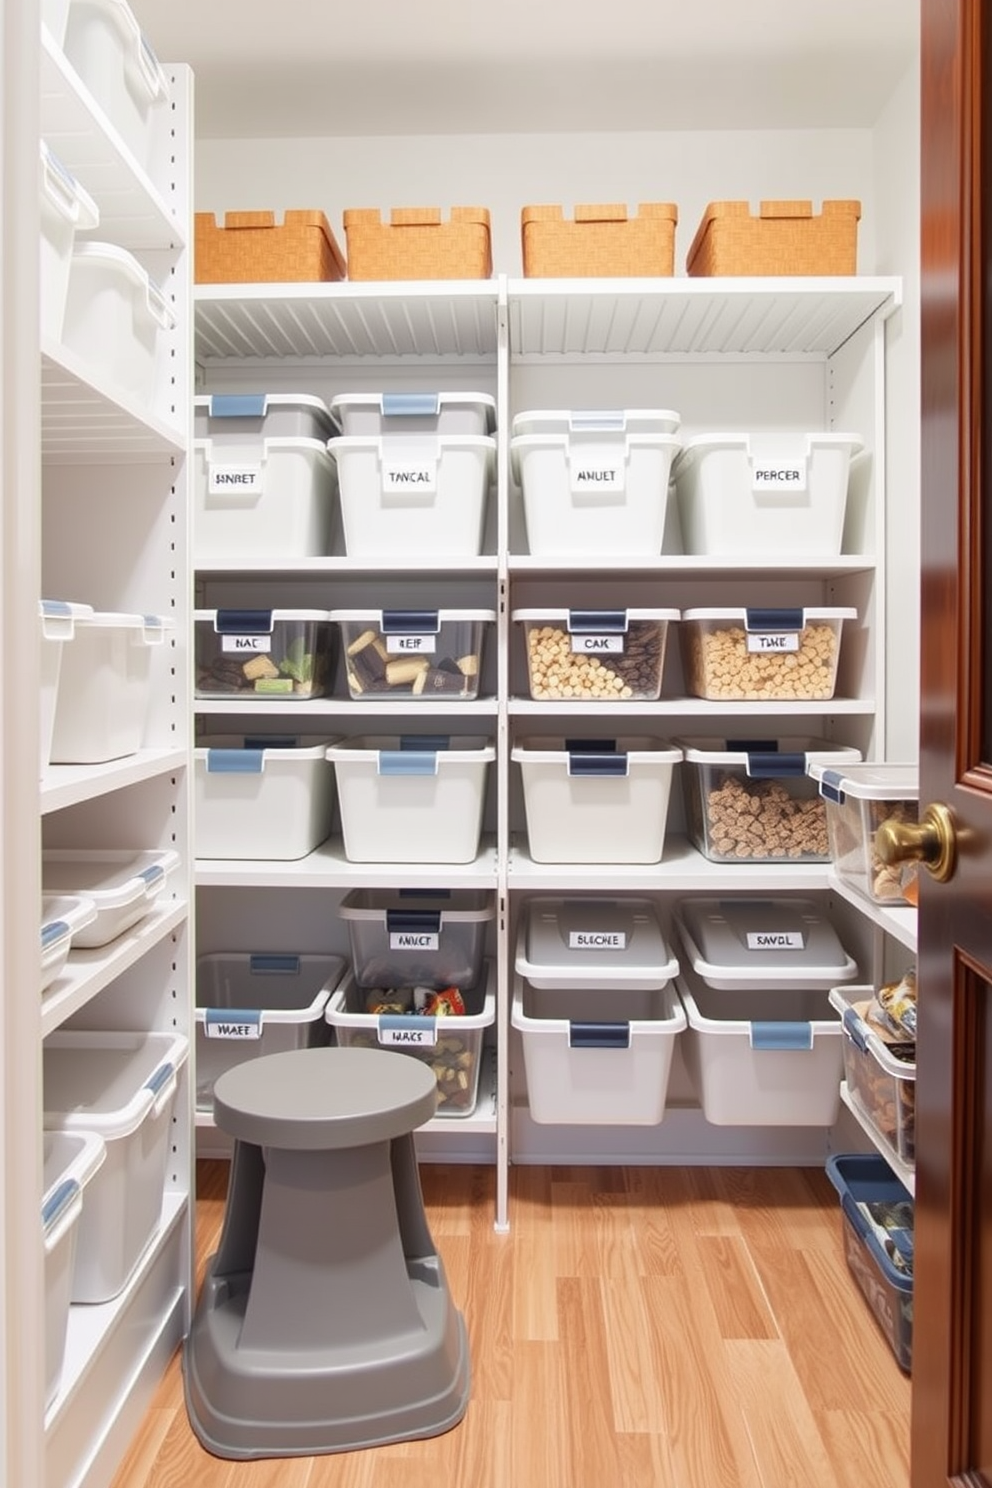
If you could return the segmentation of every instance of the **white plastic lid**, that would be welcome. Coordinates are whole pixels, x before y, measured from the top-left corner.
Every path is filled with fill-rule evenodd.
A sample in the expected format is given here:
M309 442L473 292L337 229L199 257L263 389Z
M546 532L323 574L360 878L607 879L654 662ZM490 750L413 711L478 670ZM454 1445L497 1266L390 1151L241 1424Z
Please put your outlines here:
M680 617L680 610L671 608L630 608L614 611L606 607L581 608L580 613L593 617L598 613L608 614L621 613L625 615L627 622L638 620L645 621L677 621ZM527 608L511 611L511 619L516 622L532 622L545 623L549 621L567 623L576 610L562 609L544 609Z
M439 624L466 622L495 622L496 614L493 610L475 609L441 609L429 612L436 616ZM332 621L382 625L384 614L383 610L360 609L335 609L329 612L329 617Z
M39 602L39 613L42 637L46 640L59 641L70 640L74 637L76 622L93 619L94 613L92 606L80 603L42 598Z
M132 850L46 849L42 855L42 873L43 887L46 893L78 893L88 897L99 911L122 908L144 898L153 899L160 893L169 874L179 866L179 853L173 849L153 850Z
M370 760L376 755L388 755L391 763L401 764L403 755L433 756L438 769L447 764L490 762L495 759L495 745L483 736L438 735L412 736L362 736L344 739L330 745L326 751L328 759L351 763ZM391 773L423 773L414 769L407 771L397 769Z
M305 737L289 735L271 735L217 734L200 736L193 751L195 760L204 761L211 752L248 751L258 752L266 760L275 763L293 763L300 760L311 761L324 758L328 747L336 741L331 737L310 740Z
M397 435L343 435L330 439L327 443L327 450L332 457L336 457L339 452L343 453L363 451L375 453L380 459L386 456L396 457L397 451L403 448L420 451L432 449L440 456L446 450L464 450L481 451L485 453L488 465L494 460L496 447L495 437L487 435L418 433Z
M566 763L574 754L589 753L597 755L616 754L625 755L639 763L674 763L682 760L682 749L673 747L668 741L650 737L612 737L606 741L612 747L608 750L595 748L601 739L577 739L573 741L560 736L521 737L511 748L511 759L519 763L536 758L551 763ZM568 747L573 743L579 747L575 750Z
M682 621L699 621L714 620L733 621L743 625L747 620L748 608L740 607L727 608L695 608L684 610L682 614ZM804 624L818 620L839 620L856 618L857 610L853 607L797 607L802 615Z
M808 773L813 762L822 761L829 763L855 763L861 760L860 750L823 739L805 737L749 737L744 733L738 733L733 739L712 739L700 737L676 738L672 742L683 749L685 760L689 763L746 766L751 755L805 755Z
M73 248L73 265L98 265L111 268L119 278L126 278L132 287L144 295L145 302L144 307L156 322L164 329L173 330L177 323L177 318L162 289L153 280L134 255L117 244L91 240L84 242L75 242Z
M92 897L81 895L44 895L42 899L42 917L40 931L43 968L52 964L70 944L74 934L96 920L98 912L97 904Z
M91 614L77 617L76 622L81 628L97 628L140 630L144 641L148 644L157 644L162 640L164 632L175 629L175 621L170 617L153 614L142 614L123 612L92 611Z
M634 899L536 898L529 900L518 942L515 967L537 989L558 989L650 990L664 987L678 972L678 963L663 938L654 907L649 901Z
M529 410L518 413L511 422L513 436L580 433L586 434L655 434L672 435L678 431L681 421L679 413L669 409L622 409L618 410Z
M107 1150L102 1137L94 1132L45 1131L43 1138L43 1192L41 1214L47 1245L54 1243L54 1231L86 1185L103 1164Z
M804 455L816 447L845 447L851 456L864 448L863 436L849 432L776 430L755 432L721 432L700 434L684 438L682 451L677 457L673 473L677 478L679 471L701 455L718 449L744 449L749 455L775 457L783 453L797 452Z
M177 1072L187 1059L189 1044L185 1036L168 1033L91 1032L60 1030L46 1038L43 1051L44 1124L47 1128L96 1131L106 1139L125 1137L137 1129L148 1115L170 1098L175 1088Z
M270 408L280 407L301 408L314 410L325 416L328 422L333 422L329 407L325 401L316 395L303 393L274 393L267 392L257 395L246 395L250 400L261 399L263 412L268 412ZM242 395L238 394L200 394L193 397L194 407L205 410L210 416L225 417L230 415L225 412L223 405L226 399L238 400ZM215 413L215 406L219 403L219 409Z
M477 408L485 412L487 429L491 432L495 427L495 397L479 392L463 391L407 394L390 394L381 392L340 394L331 399L330 408L333 414L342 409L374 409L387 419L409 417L429 417L440 414L445 406Z
M481 923L495 918L495 907L492 896L488 891L395 890L363 888L350 891L341 902L338 913L341 919L348 920L383 923L387 912L399 910L424 911L440 914L440 923Z
M837 770L824 763L810 764L809 775L820 784L820 793L827 799L842 803L846 796L861 800L896 801L919 800L919 767L915 764L864 764Z
M99 209L89 194L76 178L62 163L45 141L40 140L41 179L42 191L62 218L71 224L75 231L86 231L95 229L99 224Z
M848 981L857 974L857 966L844 950L834 930L811 900L754 897L736 899L711 897L684 899L675 911L690 965L710 987L723 990L760 989L773 984L788 984L798 989L827 990L838 982Z
M238 612L264 613L270 616L273 623L286 622L328 622L333 618L330 611L303 609L298 610L280 609L267 610L263 605L256 611L250 606L238 606ZM194 613L195 623L209 623L216 628L217 616L225 611L197 609Z

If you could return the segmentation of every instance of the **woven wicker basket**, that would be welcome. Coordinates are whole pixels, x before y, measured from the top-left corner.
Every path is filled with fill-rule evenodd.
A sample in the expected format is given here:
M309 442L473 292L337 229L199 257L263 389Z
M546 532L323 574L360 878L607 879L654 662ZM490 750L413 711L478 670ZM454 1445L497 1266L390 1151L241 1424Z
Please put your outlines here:
M343 216L348 252L350 279L357 280L486 279L492 272L489 210L477 207L452 207L448 222L442 222L440 208L392 208L389 223L383 223L378 209L345 209Z
M851 275L856 274L857 226L860 215L859 200L824 200L821 214L813 215L811 201L761 201L758 215L751 215L748 202L733 201L709 203L687 256L687 271L690 276Z
M196 283L326 282L344 279L347 267L324 212L317 210L286 211L283 226L276 225L274 212L230 212L225 215L223 227L218 227L212 213L195 213L194 279Z
M576 205L573 221L565 221L561 205L523 207L521 217L523 272L528 277L672 276L674 268L674 239L678 208L670 203L641 203L634 217L629 218L625 204Z

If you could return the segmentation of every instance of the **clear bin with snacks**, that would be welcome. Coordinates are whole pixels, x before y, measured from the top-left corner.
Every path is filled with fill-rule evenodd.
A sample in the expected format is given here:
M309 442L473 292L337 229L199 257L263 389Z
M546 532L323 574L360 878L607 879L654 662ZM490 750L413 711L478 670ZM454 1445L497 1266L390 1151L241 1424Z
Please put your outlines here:
M425 699L452 699L473 700L478 696L483 647L497 616L493 610L473 609L425 610L332 610L329 617L340 626L349 694L355 700Z
M278 609L195 610L195 696L200 697L292 698L303 699L322 696L332 683L332 648L335 635L329 611Z
M349 892L340 905L339 916L347 925L355 980L361 988L398 984L469 987L479 979L486 931L496 916L493 895L485 890L397 889L358 888Z
M594 702L657 700L660 694L669 623L679 619L678 609L635 608L631 609L522 609L513 611L512 618L524 628L530 697L542 701L577 699Z
M680 629L686 685L690 694L710 700L774 700L819 701L833 698L844 622L857 619L854 607L746 608L685 609Z
M810 774L816 782L825 805L831 859L839 876L851 882L875 902L890 905L917 903L917 864L889 865L882 862L875 847L875 834L884 823L916 823L918 818L918 766L914 764L861 764L836 768L825 762L811 763Z
M911 1166L915 1159L915 1112L916 1042L899 1036L872 1017L874 994L870 986L852 985L831 990L829 1000L842 1018L844 1076L850 1097L886 1147L890 1148L900 1161Z

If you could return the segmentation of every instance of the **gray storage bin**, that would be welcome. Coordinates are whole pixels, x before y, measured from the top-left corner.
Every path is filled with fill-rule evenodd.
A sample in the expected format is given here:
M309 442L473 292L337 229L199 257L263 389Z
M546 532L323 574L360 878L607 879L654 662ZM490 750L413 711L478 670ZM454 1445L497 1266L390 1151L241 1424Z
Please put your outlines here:
M428 985L467 988L479 980L487 924L495 918L495 906L490 892L402 889L393 891L364 888L350 891L342 902L339 913L348 926L355 981L359 987Z

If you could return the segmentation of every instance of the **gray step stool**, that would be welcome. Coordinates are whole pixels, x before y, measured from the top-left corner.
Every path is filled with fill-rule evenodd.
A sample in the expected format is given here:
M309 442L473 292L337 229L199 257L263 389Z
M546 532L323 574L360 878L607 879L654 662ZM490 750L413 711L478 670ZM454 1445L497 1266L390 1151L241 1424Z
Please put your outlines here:
M412 1132L433 1116L438 1096L433 1070L409 1056L386 1050L328 1047L260 1056L225 1072L214 1085L215 1124L235 1138L227 1206L218 1251L212 1257L184 1351L184 1388L189 1421L202 1444L216 1456L235 1459L321 1454L437 1435L458 1424L468 1405L470 1369L465 1323L453 1303L424 1211Z

